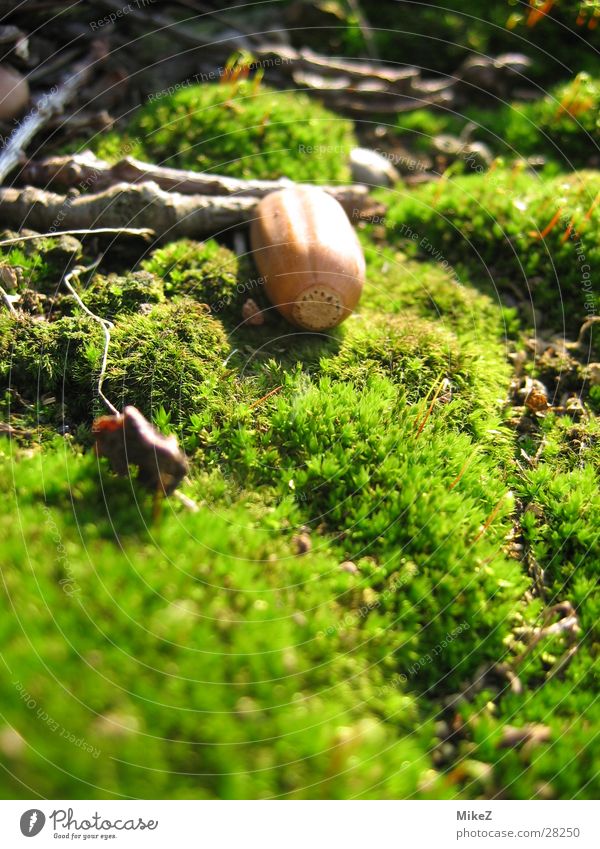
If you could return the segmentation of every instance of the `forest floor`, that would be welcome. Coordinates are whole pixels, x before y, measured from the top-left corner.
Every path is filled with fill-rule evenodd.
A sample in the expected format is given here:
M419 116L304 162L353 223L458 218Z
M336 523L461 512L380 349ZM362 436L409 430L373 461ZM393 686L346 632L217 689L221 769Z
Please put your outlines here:
M292 27L297 4L269 3L264 15L283 15L279 65L237 56L218 80L190 78L200 60L194 38L214 38L230 22L260 32L261 18L184 15L183 4L164 4L177 21L173 36L133 13L100 25L112 4L98 4L98 19L65 4L59 23L44 8L29 58L8 56L23 71L69 49L70 38L83 53L101 29L107 43L99 70L88 80L72 110L45 124L1 192L0 280L6 297L0 308L0 480L5 507L0 518L1 605L0 790L4 797L93 798L595 798L599 792L600 712L598 693L600 522L600 344L597 329L600 205L600 71L591 28L575 27L577 3L567 4L559 17L511 22L503 3L500 28L484 22L483 3L449 4L452 13L433 22L424 8L413 25L449 42L441 58L403 33L403 19L385 20L386 4L363 3L369 26L350 17L301 33ZM358 144L377 150L398 172L389 185L370 186L369 202L349 212L365 254L368 278L358 310L342 326L319 334L295 330L267 303L242 220L196 238L165 232L151 241L134 235L73 234L32 238L37 206L15 222L8 191L22 192L41 160L91 150L109 165L129 156L148 163L251 180L289 179L326 185L351 185L350 153ZM403 42L425 79L447 80L451 107L429 102L409 111L362 112L357 99L337 105L325 84L280 77L285 51L307 46L325 56L361 57L370 44L382 66ZM71 281L87 309L111 322L104 392L118 410L133 404L162 432L176 436L190 463L181 490L199 509L173 498L155 499L133 475L118 478L94 450L93 420L106 412L98 393L105 331L64 288L65 275L77 267ZM34 185L62 195L63 216L34 229L48 234L71 228L74 201L103 189L63 171ZM518 51L533 64L510 69L495 60L469 78L469 58ZM564 24L583 42L576 67L564 68ZM250 297L261 311L262 324L245 323L242 310ZM37 78L41 91L54 81L51 70ZM122 228L139 227L123 207ZM207 68L219 69L221 59L203 54ZM467 25L464 6L481 19ZM31 28L18 14L8 22Z

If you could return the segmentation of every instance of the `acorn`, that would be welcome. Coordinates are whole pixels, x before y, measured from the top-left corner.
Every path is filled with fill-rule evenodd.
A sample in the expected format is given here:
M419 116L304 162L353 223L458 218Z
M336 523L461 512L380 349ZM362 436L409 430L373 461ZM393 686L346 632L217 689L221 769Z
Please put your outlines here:
M358 304L365 279L365 261L359 241L342 206L332 197L320 189L312 187L293 187L271 193L259 202L250 232L252 248L256 264L264 282L264 289L271 302L288 321L301 328L312 331L328 330L346 320Z
M29 99L29 86L26 78L21 74L9 66L5 65L0 65L0 120L6 121L15 118L24 110L28 103Z

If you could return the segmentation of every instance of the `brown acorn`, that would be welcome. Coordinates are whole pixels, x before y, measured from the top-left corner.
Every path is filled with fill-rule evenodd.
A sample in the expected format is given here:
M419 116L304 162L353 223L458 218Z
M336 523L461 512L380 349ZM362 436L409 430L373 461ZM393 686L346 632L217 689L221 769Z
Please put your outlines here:
M365 278L365 261L359 241L343 209L337 200L318 188L294 187L271 193L259 202L250 232L255 261L262 277L266 294L282 315L294 325L312 331L322 331L338 325L350 315L359 301Z

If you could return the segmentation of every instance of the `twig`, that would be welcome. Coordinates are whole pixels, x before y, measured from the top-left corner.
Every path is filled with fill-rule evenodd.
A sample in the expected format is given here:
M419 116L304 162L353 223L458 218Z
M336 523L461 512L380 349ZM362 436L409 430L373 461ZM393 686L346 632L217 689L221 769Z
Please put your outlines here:
M13 49L16 55L22 59L27 59L29 54L29 45L27 35L17 27L12 25L0 26L0 45L10 44L14 45Z
M215 43L212 38L202 36L198 31L197 27L193 29L185 26L186 21L177 22L164 15L152 11L140 3L140 7L128 6L127 14L132 21L136 21L148 32L149 26L153 28L152 34L160 33L174 39L176 38L181 44L186 44L190 47L216 47L225 48L227 53L231 53L231 45L239 46L243 37L239 34L233 34L225 41ZM98 0L99 4L106 8L122 14L123 6L121 0ZM194 20L197 16L193 16L190 20Z
M126 222L142 229L152 229L158 238L198 237L218 232L249 220L258 202L257 197L212 197L165 192L154 183L149 182L138 185L119 183L103 192L72 198L31 187L22 189L0 188L0 219L8 226L21 227L26 220L28 226L37 231L49 231L59 216L67 229L94 230L98 226L123 231L122 224Z
M92 235L115 233L140 236L150 238L155 235L154 230L147 228L102 227L104 228L86 229L75 229L32 234L9 238L10 239L0 240L0 247L25 241L34 240L44 238L52 238L64 235Z
M146 8L142 10L131 7L128 19L136 22L147 31L150 24L156 32L163 32L189 47L200 47L217 60L225 61L233 47L248 49L265 68L276 68L285 85L289 79L294 85L321 99L329 100L335 109L357 114L377 112L392 114L417 109L426 104L450 104L455 98L455 91L461 73L442 79L422 79L418 68L375 62L371 60L355 60L324 56L307 49L298 50L286 45L252 41L238 31L214 37L207 37L185 26L185 21L177 21ZM122 8L121 0L101 0L102 5L115 11Z
M528 567L528 572L532 579L535 591L540 598L544 599L546 595L545 578L544 571L537 560L531 547L528 547L525 557L525 561Z
M20 161L24 151L28 144L50 117L63 110L81 88L90 75L92 68L102 54L100 43L96 42L89 56L73 67L70 72L66 74L62 83L36 99L31 109L10 136L0 156L0 183L4 181L6 176Z
M80 51L80 46L66 50L64 50L57 56L49 59L43 62L34 69L28 73L27 78L29 83L35 82L39 79L47 79L49 75L53 74L74 59Z
M226 367L229 361L235 354L239 352L239 349L236 348L231 351L223 362L221 366Z
M475 538L472 544L475 544L483 535L492 523L498 514L504 501L511 493L509 492L504 493L499 500L487 518L483 526Z
M276 181L258 180L244 180L216 174L204 173L154 165L127 156L113 165L95 156L91 151L85 151L80 154L52 157L39 161L31 161L24 166L20 176L24 182L46 188L53 184L62 188L70 188L84 183L98 191L120 182L139 183L151 181L164 190L176 191L182 194L196 194L212 196L262 197L271 192L293 184L289 179L281 179ZM346 207L363 207L369 191L364 185L319 186Z
M420 76L418 68L404 65L399 66L395 63L377 63L363 59L359 60L326 56L317 53L307 48L297 51L292 48L279 46L275 47L269 45L262 50L263 55L275 54L284 60L283 68L292 75L299 67L316 75L336 77L342 75L348 75L355 83L364 83L369 81L385 83L397 93L410 91L412 87L412 81L418 80Z
M9 311L14 315L16 315L16 311L7 293L4 288L0 286L0 296L4 302Z
M433 396L431 403L427 411L419 423L415 438L418 438L423 430L425 425L434 409L435 404L443 387L448 385L448 378L443 378L438 385Z
M115 415L119 415L119 411L109 400L103 393L102 388L107 367L108 353L110 342L110 332L114 325L109 321L97 315L89 310L71 284L70 279L74 276L78 276L83 271L95 269L103 257L99 257L93 264L84 268L77 268L67 274L63 280L64 285L76 301L82 310L102 327L105 339L102 363L98 380L98 395L110 411Z
M265 395L255 401L251 404L249 408L250 410L256 407L263 402L273 395L280 391L283 387L281 384L270 391Z
M592 316L584 322L581 327L578 335L577 344L579 346L583 345L583 340L586 333L592 326L600 321L600 316Z
M449 490L452 490L459 482L463 476L467 469L470 464L477 455L478 451L473 451L467 458L456 476L449 486Z
M378 59L377 47L375 41L372 30L359 4L358 0L348 0L348 4L355 17L366 45L367 50L371 59Z
M562 601L543 611L543 625L531 631L532 640L521 655L517 657L513 663L513 669L517 668L533 651L538 644L548 636L557 635L565 635L569 647L549 671L546 676L546 682L565 669L580 646L578 635L582 632L576 611L570 601ZM555 622L548 624L555 615L561 617Z
M176 490L171 494L175 497L189 510L192 512L198 512L199 508L198 504L192 499L183 493L179 490Z

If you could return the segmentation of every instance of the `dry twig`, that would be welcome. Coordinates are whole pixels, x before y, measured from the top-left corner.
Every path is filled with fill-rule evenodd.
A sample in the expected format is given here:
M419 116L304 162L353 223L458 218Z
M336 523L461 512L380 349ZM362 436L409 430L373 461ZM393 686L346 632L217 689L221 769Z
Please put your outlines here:
M0 188L0 218L9 227L21 227L25 222L32 230L49 231L59 219L66 230L107 228L124 229L124 225L153 230L159 238L199 237L235 226L249 219L258 201L257 197L213 197L165 192L153 182L136 185L120 183L102 192L72 198L31 187L22 189Z
M92 230L114 228L124 232L133 228L153 230L158 238L204 237L249 221L262 194L243 196L214 196L164 191L154 182L144 182L138 184L118 183L100 192L73 197L69 197L29 186L22 189L0 187L0 217L7 226L20 228L25 221L28 227L41 231L49 231L59 219L66 230ZM356 194L357 198L366 197L362 190ZM273 188L280 188L282 184L273 184Z
M41 239L60 237L64 235L89 235L93 236L107 234L121 234L137 236L148 238L154 236L154 230L146 228L104 227L106 228L78 229L74 229L22 235L2 240L0 240L0 247L4 247L13 244Z
M283 179L275 181L254 179L246 180L214 174L190 171L154 165L127 156L113 165L95 156L90 150L80 154L52 157L39 161L30 161L23 169L21 175L23 182L47 188L52 184L66 189L83 184L97 191L124 182L136 184L152 182L162 189L186 195L231 196L260 198L273 191L293 184L291 180ZM320 186L323 190L335 197L345 208L361 207L366 201L368 190L365 186L358 185Z

